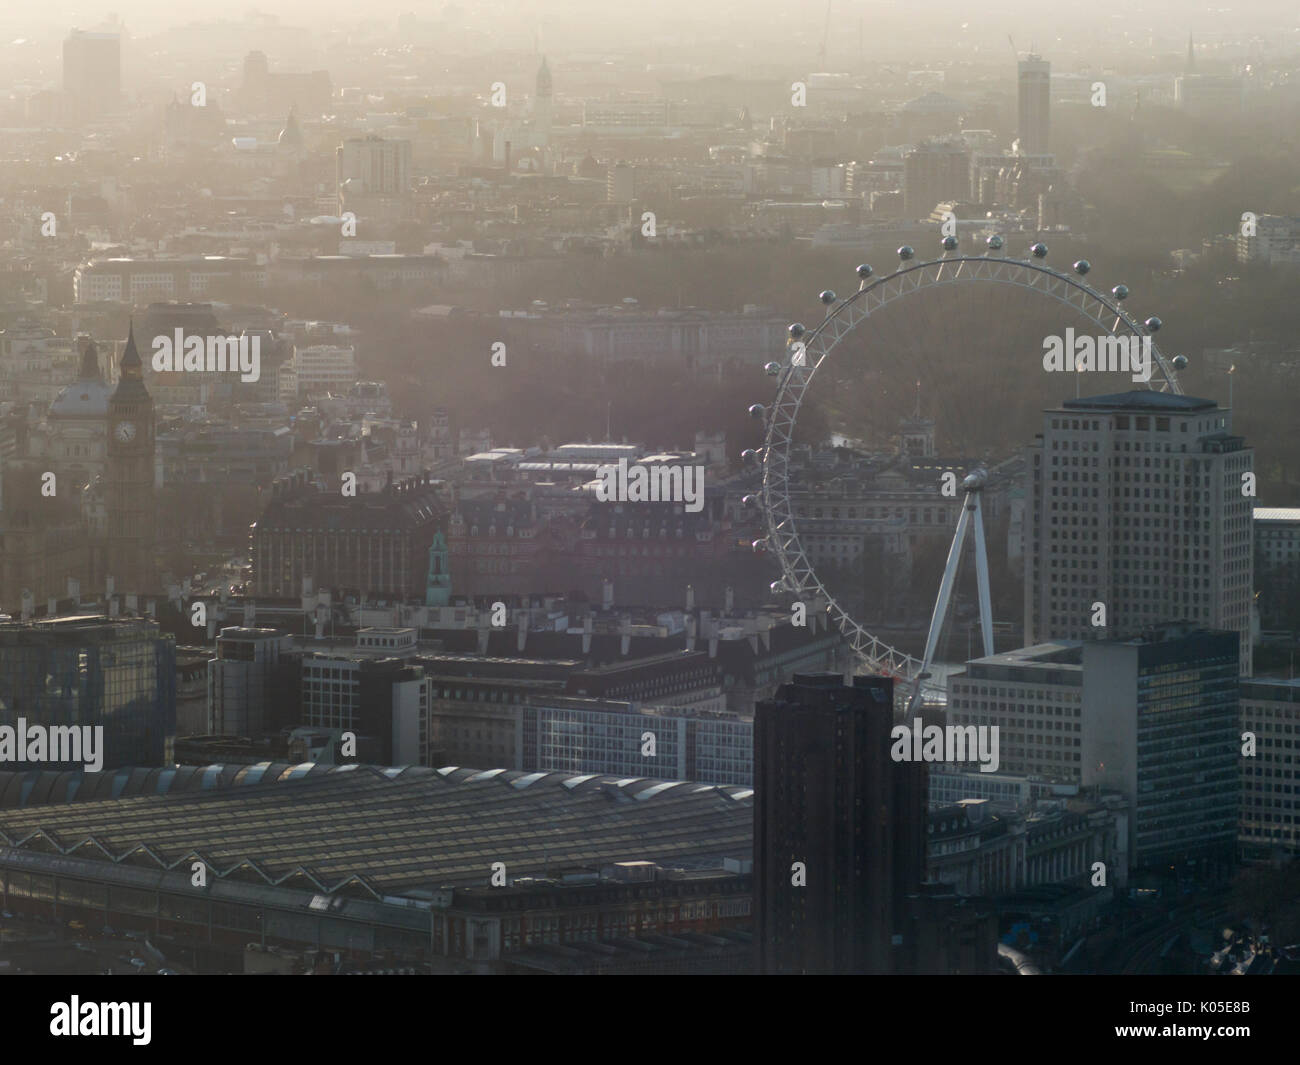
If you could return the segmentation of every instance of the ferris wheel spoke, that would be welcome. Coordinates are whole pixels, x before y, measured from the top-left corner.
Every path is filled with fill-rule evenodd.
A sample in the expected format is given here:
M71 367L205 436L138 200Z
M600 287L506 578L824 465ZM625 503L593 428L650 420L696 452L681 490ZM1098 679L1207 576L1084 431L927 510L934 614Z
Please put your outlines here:
M961 323L978 312L989 312L988 287L1009 287L1026 294L1018 318L1005 300L996 314L999 368L1024 338L1010 335L1031 320L1028 299L1046 296L1113 335L1143 336L1159 327L1159 321L1140 324L1120 306L1128 291L1119 285L1108 297L1081 280L1090 267L1083 261L1075 265L1076 278L1041 263L1047 249L1035 246L1034 259L1014 259L1001 254L1002 238L992 238L981 255L949 255L927 262L910 262L882 278L860 272L858 290L842 302L825 293L828 310L820 325L806 337L805 364L789 363L780 371L776 397L769 410L762 454L762 501L769 545L777 553L784 576L797 594L813 593L825 599L828 618L842 631L862 663L912 682L921 668L920 661L882 642L851 616L819 578L801 540L789 483L789 457L803 400L815 376L837 347L869 321L881 329L876 346L856 349L868 370L891 365L890 360L918 353L927 377L951 378L951 370L939 369L928 352L965 351L969 339ZM892 302L932 287L955 292L952 301L962 315L924 321L907 314L880 315ZM963 451L972 455L979 448L964 415L971 406L969 373L961 366L957 378L966 391L955 406L937 391L934 400ZM1173 368L1152 341L1153 360L1159 370L1147 387L1182 394L1175 371L1187 361L1180 356ZM986 384L982 409L989 410L1005 399L1007 390ZM837 387L835 407L841 416L854 413L854 404L838 394L849 390ZM883 389L864 405L869 412L887 393Z

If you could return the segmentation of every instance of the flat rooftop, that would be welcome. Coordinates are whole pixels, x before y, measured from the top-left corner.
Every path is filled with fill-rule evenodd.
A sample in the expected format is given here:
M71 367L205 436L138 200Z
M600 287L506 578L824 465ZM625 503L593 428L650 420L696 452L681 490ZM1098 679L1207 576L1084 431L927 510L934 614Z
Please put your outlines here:
M1082 669L1081 654L1082 640L1058 640L1025 647L967 661L966 666L1001 666L1025 668L1040 667L1060 668L1064 666Z
M1213 400L1151 390L1138 389L1126 392L1064 400L1060 409L1067 410L1131 410L1177 412L1187 412L1217 409L1217 403Z
M1300 508L1262 507L1256 507L1253 511L1253 521L1282 522L1291 522L1300 523Z

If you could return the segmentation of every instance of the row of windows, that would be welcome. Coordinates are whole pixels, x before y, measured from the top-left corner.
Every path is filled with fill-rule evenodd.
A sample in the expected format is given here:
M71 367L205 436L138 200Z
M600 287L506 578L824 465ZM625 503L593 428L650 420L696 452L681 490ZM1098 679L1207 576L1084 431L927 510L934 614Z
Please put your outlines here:
M1168 416L1130 415L1114 415L1113 420L1113 429L1121 431L1151 431L1153 421L1156 432L1171 432L1171 420ZM1057 418L1052 418L1050 426L1055 429L1098 432L1104 429L1101 420ZM1196 432L1206 432L1225 428L1226 419L1221 417L1216 419L1202 420L1196 423ZM1179 422L1179 430L1186 432L1191 423L1185 420Z

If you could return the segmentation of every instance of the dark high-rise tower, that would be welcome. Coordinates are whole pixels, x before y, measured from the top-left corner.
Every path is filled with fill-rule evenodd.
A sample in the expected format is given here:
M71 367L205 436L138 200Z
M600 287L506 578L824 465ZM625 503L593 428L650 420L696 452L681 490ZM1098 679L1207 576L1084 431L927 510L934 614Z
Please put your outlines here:
M106 464L107 550L107 574L115 579L115 590L128 593L152 590L155 582L154 539L154 458L155 436L153 401L144 385L141 360L136 347L132 327L121 359L119 382L108 403L108 434Z
M754 868L757 968L764 973L891 972L891 936L901 927L904 896L916 890L924 875L926 764L895 762L890 758L893 682L886 677L856 677L850 688L839 674L798 675L757 707L755 722Z
M1018 94L1017 135L1022 153L1031 154L1049 152L1050 120L1050 62L1032 54L1018 62Z

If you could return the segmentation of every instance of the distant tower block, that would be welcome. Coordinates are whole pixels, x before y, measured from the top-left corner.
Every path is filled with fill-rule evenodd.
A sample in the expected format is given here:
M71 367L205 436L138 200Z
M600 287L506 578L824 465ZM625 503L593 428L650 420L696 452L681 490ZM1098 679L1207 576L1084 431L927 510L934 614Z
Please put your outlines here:
M536 77L535 92L533 106L533 121L536 134L535 141L536 147L547 147L550 141L553 116L553 91L552 76L544 56Z
M1017 131L1022 153L1029 154L1045 153L1049 151L1050 126L1050 62L1032 54L1018 63L1018 122Z

